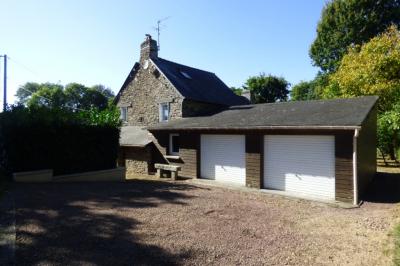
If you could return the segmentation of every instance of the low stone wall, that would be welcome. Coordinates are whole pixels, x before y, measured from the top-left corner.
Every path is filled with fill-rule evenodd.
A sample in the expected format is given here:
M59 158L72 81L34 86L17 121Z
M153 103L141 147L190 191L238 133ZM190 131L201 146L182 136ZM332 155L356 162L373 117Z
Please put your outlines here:
M123 167L117 167L119 168L88 172L81 173L66 175L54 176L52 181L59 182L94 182L109 181L120 182L125 181L125 168Z
M13 176L15 182L37 183L54 182L98 182L107 181L120 182L125 181L125 167L118 167L118 168L103 170L87 172L65 175L53 176L53 170L45 170L25 172L14 173Z
M49 169L45 169L45 170L32 171L22 172L13 173L13 180L16 182L24 182L31 183L40 182L38 183L45 182L51 182L53 178L53 170Z

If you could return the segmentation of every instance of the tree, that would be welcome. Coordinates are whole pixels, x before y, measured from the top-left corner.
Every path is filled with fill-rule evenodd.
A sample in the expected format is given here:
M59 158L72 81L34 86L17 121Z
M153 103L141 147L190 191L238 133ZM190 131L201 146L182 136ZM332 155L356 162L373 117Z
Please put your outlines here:
M102 85L96 85L89 88L81 84L77 83L71 83L66 85L65 92L67 104L70 108L77 109L82 109L87 110L94 107L103 110L108 106L109 99L112 99L114 96L113 92L108 88Z
M66 102L67 106L73 109L82 109L81 102L83 100L81 100L88 88L81 84L77 83L70 83L65 86L64 94L65 92L66 98Z
M44 83L40 84L36 83L27 83L18 89L16 96L17 96L19 104L31 106L44 106L54 108L68 108L74 110L82 110L80 109L88 110L92 108L103 110L109 107L109 102L114 98L114 93L108 88L102 85L96 85L90 88L78 83L70 83L63 87L62 85L50 83Z
M400 33L396 26L390 26L387 31L372 39L367 43L359 47L357 46L350 48L347 54L343 58L337 71L330 75L328 85L322 92L324 98L344 97L345 98L366 95L376 95L380 96L378 107L380 113L391 110L394 104L399 103L400 95Z
M241 96L243 91L243 89L241 88L234 87L230 87L231 90L237 95Z
M32 82L28 82L22 86L19 87L15 96L18 98L18 104L25 105L33 93L34 93L39 90L41 85L38 83Z
M293 101L311 100L313 99L317 99L315 90L316 88L314 81L310 81L302 81L297 84L293 86L290 92L290 99Z
M282 77L278 77L271 75L266 75L262 73L258 76L253 76L248 79L243 87L251 91L253 95L255 103L267 103L281 101L287 101L289 91L288 88L291 85Z
M291 99L292 101L303 100L314 100L321 99L322 96L321 96L323 89L327 86L328 82L329 74L321 72L318 72L318 73L314 79L310 81L302 81L294 86L292 88L290 93Z
M396 151L399 147L400 131L400 104L396 104L392 110L384 112L384 113L379 115L378 122L378 128L377 132L378 142L378 148L382 154L383 158L388 154L392 160L396 160Z
M94 107L99 109L102 110L106 109L108 105L108 98L101 92L95 89L91 88L90 88L85 91L85 92L80 102L81 109L85 109L86 110Z
M113 99L115 95L114 94L114 93L110 88L106 87L105 86L101 84L98 84L91 87L91 89L92 89L99 92L105 96L105 97L109 99Z
M313 89L313 86L312 81L302 81L297 84L293 86L290 92L290 99L293 101L308 100L309 98L310 91L314 90Z
M314 64L320 67L323 72L334 72L337 68L341 59L346 52L349 46L361 45L380 33L384 32L390 24L400 25L400 0L334 0L327 3L322 12L321 18L317 27L317 36L315 40L312 44L309 52Z
M26 104L29 106L41 106L55 108L60 108L65 107L65 95L63 91L63 87L61 85L49 83L45 83L45 84L40 85L40 88L30 96L27 100Z

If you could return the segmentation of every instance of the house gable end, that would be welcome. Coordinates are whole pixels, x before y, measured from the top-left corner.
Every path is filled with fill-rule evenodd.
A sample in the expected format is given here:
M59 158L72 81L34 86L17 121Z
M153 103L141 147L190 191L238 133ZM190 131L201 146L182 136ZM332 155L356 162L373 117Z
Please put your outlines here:
M182 106L183 98L155 66L149 61L149 65L145 68L140 64L132 76L127 78L127 81L121 89L115 102L118 107L127 107L127 121L123 123L126 126L147 126L157 124L159 121L159 109L161 103L168 103L169 107L169 120L171 120L182 117Z

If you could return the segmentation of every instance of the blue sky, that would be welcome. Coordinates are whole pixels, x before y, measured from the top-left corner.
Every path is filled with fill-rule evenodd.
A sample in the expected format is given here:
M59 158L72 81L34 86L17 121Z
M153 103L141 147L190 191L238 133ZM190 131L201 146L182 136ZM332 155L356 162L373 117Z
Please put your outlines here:
M6 54L10 57L8 69L9 102L13 102L15 93L18 87L28 81L61 83L78 82L86 85L103 84L117 92L134 64L139 58L139 45L144 39L144 34L149 33L156 37L153 27L158 19L170 16L161 32L161 44L160 57L173 61L214 72L229 86L241 86L248 77L262 72L283 76L292 84L313 78L318 70L312 66L308 53L309 48L316 35L316 26L325 0L300 1L294 0L258 1L210 0L206 1L154 0L131 1L73 0L66 1L24 0L0 0L1 11L0 22L0 54Z

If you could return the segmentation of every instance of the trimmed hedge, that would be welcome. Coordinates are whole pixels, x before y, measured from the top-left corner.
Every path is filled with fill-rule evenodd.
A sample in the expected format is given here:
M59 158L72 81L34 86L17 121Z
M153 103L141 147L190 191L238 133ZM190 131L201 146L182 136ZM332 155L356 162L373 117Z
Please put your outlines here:
M14 172L39 170L44 169L53 169L55 175L67 174L115 168L118 153L119 137L119 126L114 123L96 123L83 118L88 116L63 110L57 110L42 108L29 109L22 107L16 107L0 115L0 155L0 168L7 176Z

